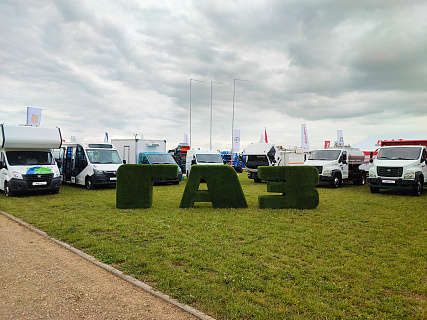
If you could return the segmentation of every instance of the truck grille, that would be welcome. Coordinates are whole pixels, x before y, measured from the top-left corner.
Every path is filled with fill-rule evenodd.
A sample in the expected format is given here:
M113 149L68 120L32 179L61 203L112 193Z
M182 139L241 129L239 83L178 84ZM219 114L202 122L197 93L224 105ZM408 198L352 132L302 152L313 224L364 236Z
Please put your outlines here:
M53 174L28 174L24 176L28 189L37 189L50 187Z
M378 176L389 177L401 177L403 172L403 167L377 167L377 172Z
M116 177L116 171L105 171L105 174L107 178Z
M314 167L318 170L319 174L322 174L323 170L323 167L321 166L316 166Z

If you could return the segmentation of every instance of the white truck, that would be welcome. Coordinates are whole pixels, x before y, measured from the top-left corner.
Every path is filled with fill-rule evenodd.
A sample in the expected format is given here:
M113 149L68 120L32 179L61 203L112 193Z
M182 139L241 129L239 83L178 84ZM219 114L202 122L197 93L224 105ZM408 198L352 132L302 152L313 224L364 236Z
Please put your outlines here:
M12 196L16 194L28 192L45 191L53 193L58 193L61 185L59 169L50 150L53 148L59 148L62 143L61 133L59 128L45 128L26 126L13 126L1 124L0 133L0 190L3 190L7 196Z
M249 179L254 179L255 182L261 182L257 175L259 165L260 166L291 166L304 165L304 158L305 156L302 149L296 148L290 149L286 149L276 146L271 143L251 143L242 151L241 158L243 163L245 164Z
M59 156L58 163L60 167L61 175L61 180L68 183L86 186L87 190L92 190L101 185L116 185L116 176L118 167L123 163L117 151L112 144L104 143L64 142L59 151Z
M160 140L138 139L112 139L111 142L115 147L124 163L129 164L139 164L139 157L140 153L147 152L151 152L166 153L166 140Z
M423 186L427 185L427 157L426 152L427 140L399 140L397 141L383 141L379 150L376 158L370 160L374 165L369 171L368 181L371 193L378 193L380 189L386 189L391 188L405 190L411 190L413 196L420 196L423 190Z
M319 183L328 183L331 187L336 188L340 187L343 181L351 181L355 184L360 185L364 185L366 182L366 171L359 168L363 164L365 157L364 153L360 149L348 147L332 147L327 149L320 149L311 151L309 156L304 165L313 166L319 171Z
M189 150L187 151L186 162L186 172L187 178L189 175L191 170L191 166L194 165L200 164L201 165L224 165L221 155L219 151L211 150Z

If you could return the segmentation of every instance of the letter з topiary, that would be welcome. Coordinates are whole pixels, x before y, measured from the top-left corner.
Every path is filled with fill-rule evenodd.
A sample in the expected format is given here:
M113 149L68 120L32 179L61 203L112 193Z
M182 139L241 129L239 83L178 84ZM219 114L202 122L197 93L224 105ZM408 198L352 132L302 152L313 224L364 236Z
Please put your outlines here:
M319 174L315 167L307 166L285 166L271 167L263 166L258 168L258 177L263 180L267 180L267 192L283 193L280 195L259 195L258 200L259 208L283 209L284 208L309 209L313 209L317 207L319 203L319 196L318 191L314 187L318 184Z
M195 165L191 167L191 173L189 176L181 201L180 208L193 208L195 202L211 202L214 208L247 208L247 203L236 172L231 166L225 165ZM200 183L203 178L206 182L208 190L198 190Z
M172 179L176 178L178 175L178 166L173 164L153 164L149 165L131 164L124 164L119 167L117 171L116 198L116 207L121 209L140 208L149 208L152 206L153 186L153 180L157 178Z

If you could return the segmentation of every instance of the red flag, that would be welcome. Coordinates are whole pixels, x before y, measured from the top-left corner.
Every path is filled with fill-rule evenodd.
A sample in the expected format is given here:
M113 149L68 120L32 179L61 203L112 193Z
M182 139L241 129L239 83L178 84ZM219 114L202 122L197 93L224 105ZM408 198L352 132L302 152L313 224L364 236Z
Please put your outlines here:
M325 141L325 147L324 148L326 149L330 147L330 141Z
M268 143L267 133L266 130L266 126L265 128L265 143Z

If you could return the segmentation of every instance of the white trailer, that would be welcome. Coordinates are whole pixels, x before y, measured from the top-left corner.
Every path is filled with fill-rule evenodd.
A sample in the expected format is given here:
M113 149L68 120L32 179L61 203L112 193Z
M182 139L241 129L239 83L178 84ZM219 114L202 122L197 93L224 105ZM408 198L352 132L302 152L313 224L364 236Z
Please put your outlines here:
M166 140L160 140L138 139L112 139L111 142L115 147L124 163L131 164L138 164L139 154L145 152L153 152L166 153Z
M62 143L61 133L59 128L45 128L26 126L12 126L1 124L0 133L0 190L3 190L7 196L12 196L19 193L41 191L47 191L53 193L58 193L61 185L59 169L50 150L53 148L59 148Z
M319 183L328 183L331 187L336 188L340 187L343 181L353 181L354 184L363 185L366 183L366 171L359 168L364 163L365 155L360 149L348 147L333 147L326 149L311 150L309 158L305 161L305 165L316 167L319 173Z
M123 163L117 151L112 144L106 143L65 142L59 150L59 156L58 163L60 167L61 175L61 180L68 183L86 186L87 190L92 190L101 185L116 185L116 176L118 167Z

